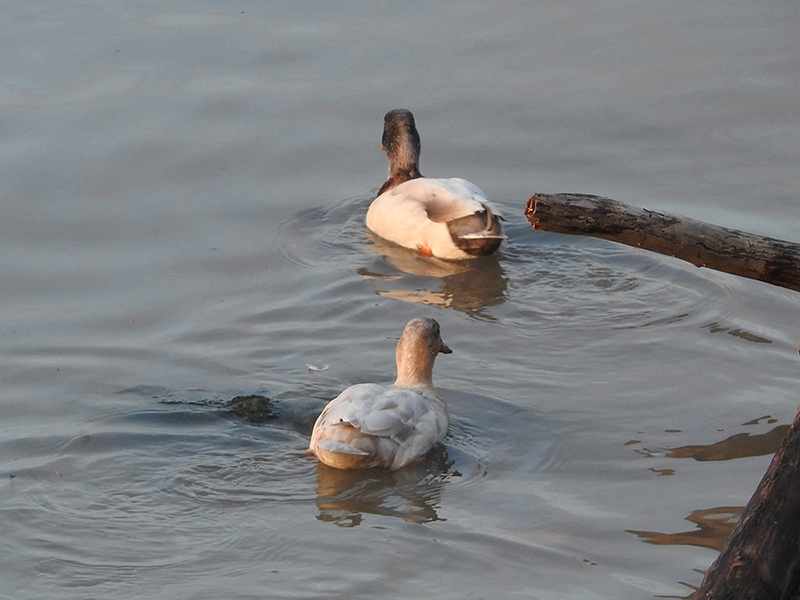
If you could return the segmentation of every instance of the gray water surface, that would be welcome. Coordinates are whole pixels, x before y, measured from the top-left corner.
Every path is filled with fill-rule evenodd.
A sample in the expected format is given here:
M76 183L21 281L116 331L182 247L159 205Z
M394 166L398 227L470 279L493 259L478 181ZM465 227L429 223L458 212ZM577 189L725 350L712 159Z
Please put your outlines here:
M698 584L761 477L782 431L796 412L800 299L795 293L599 240L532 232L521 211L534 191L588 193L799 242L797 166L800 162L800 7L791 2L445 2L132 2L43 2L7 4L0 30L0 141L2 212L0 220L0 594L12 598L600 598L687 597ZM434 316L454 354L438 358L434 377L453 414L450 436L423 464L401 472L338 473L303 456L312 422L326 401L353 382L393 380L395 342L407 319ZM362 219L387 170L380 144L383 113L400 106L414 110L422 138L422 173L469 178L503 208L509 240L495 257L451 265L391 247L366 235ZM280 417L253 423L224 409L232 397L256 392L272 399Z

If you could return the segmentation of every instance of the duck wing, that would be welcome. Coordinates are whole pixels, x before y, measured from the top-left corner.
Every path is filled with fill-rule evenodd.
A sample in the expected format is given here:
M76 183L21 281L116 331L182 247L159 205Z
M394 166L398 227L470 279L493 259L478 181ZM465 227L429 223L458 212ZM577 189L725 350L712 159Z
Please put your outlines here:
M403 207L403 210L417 212L420 218L424 217L434 222L443 223L484 211L487 201L485 196L479 188L467 180L456 178L448 179L418 178L407 181L385 193L394 207Z
M374 384L358 384L347 389L328 405L320 418L329 424L346 423L355 427L365 434L396 439L402 443L420 423L424 423L435 414L432 401L443 407L443 402L431 391L423 389L399 388Z
M466 258L473 256L489 254L498 248L504 238L497 210L491 207L482 191L471 182L458 178L447 179L417 178L405 182L378 196L370 206L366 219L367 227L382 237L404 247L417 249L441 258Z
M361 384L348 388L328 405L318 419L314 429L347 425L357 428L361 433L390 441L396 448L391 468L399 468L421 456L446 435L448 424L448 416L445 404L433 391L422 388L401 388L371 384Z
M435 187L427 206L428 217L433 221L445 223L454 244L463 251L472 256L486 255L494 252L505 238L500 222L501 216L498 210L489 203L480 189L469 181L457 178L449 179L428 180L435 183Z

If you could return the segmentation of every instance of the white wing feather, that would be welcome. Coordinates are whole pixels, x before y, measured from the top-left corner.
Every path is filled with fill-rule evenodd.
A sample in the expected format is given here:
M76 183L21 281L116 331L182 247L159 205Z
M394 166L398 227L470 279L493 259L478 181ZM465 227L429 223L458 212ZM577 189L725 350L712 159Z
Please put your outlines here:
M397 445L393 466L397 468L419 457L444 438L447 432L448 420L446 405L433 391L422 388L398 388L373 384L358 384L347 389L329 404L317 420L315 430L346 423L355 427L363 433L387 439Z
M401 246L414 249L424 247L440 258L464 258L469 256L454 244L447 223L451 221L485 211L487 206L495 212L481 190L469 181L458 178L444 179L419 178L406 181L382 194L371 203L366 219L367 227L382 237ZM474 238L486 237L482 234Z

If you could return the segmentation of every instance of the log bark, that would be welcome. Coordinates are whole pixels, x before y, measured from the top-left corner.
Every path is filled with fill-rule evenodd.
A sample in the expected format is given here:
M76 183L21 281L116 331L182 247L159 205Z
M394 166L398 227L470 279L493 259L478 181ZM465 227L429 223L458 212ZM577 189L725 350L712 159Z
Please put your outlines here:
M800 485L797 480L800 464L800 409L790 429L772 460L766 473L744 511L737 526L720 554L708 571L694 599L699 600L796 600L800 597Z
M800 292L800 244L717 226L678 215L656 212L632 206L604 197L580 194L537 194L528 201L525 214L534 229L551 232L584 235L601 238L676 257L696 265L761 281Z

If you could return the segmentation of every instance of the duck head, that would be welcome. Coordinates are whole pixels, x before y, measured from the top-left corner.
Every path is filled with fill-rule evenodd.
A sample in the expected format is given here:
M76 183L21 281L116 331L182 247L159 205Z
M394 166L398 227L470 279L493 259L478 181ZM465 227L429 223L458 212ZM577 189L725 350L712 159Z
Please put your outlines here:
M448 354L453 352L441 339L439 323L431 318L415 318L408 322L398 343L396 354L398 375L395 385L401 387L432 386L432 371L434 362L438 353Z
M389 165L389 177L380 190L378 195L408 180L418 178L422 176L418 168L418 162L420 150L420 139L412 113L406 109L395 109L390 111L385 115L382 139L382 149L386 152Z

